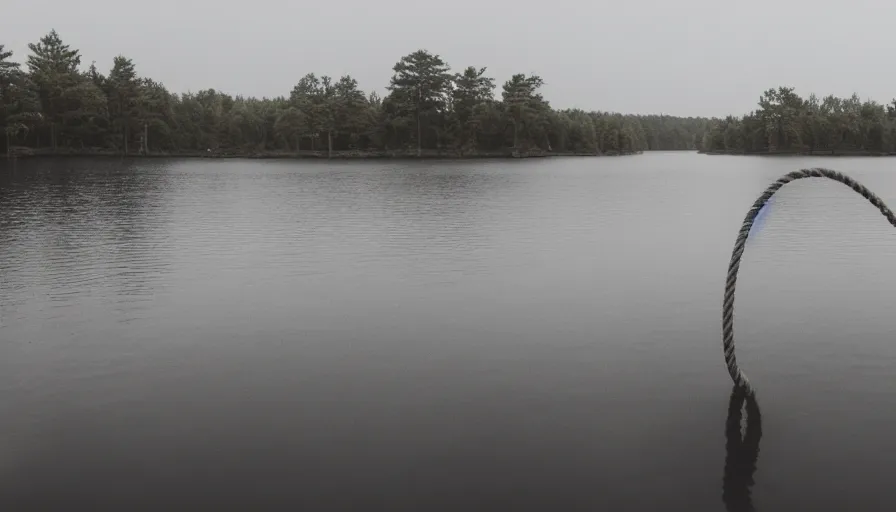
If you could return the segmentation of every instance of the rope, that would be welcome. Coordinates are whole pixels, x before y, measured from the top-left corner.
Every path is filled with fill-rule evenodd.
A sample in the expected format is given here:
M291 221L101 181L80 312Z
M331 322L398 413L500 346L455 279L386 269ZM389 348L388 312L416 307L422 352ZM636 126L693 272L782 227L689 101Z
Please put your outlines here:
M753 396L755 391L748 379L738 365L735 354L733 326L734 297L738 270L750 230L760 210L773 195L786 184L799 179L816 177L832 179L849 187L861 195L877 208L892 225L896 228L896 217L878 196L852 178L836 171L822 168L812 168L792 172L785 175L770 185L754 203L744 220L734 246L729 266L724 294L722 314L722 338L725 361L729 374L737 387L742 388L748 395Z

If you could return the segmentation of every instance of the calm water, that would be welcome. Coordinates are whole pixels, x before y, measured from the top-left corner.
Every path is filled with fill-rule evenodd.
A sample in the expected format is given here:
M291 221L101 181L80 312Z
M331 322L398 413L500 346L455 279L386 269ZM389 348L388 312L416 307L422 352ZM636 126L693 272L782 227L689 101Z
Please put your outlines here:
M738 226L755 197L781 173L821 164L852 174L896 207L896 159L720 158L680 152L619 158L427 163L156 160L30 161L0 165L0 509L17 510L81 506L168 508L177 504L317 510L745 510L892 510L896 417L896 319L891 298L896 285L896 231L858 195L834 181L806 180L784 187L747 249L739 280L735 327L741 364L759 390L762 426L741 442L737 405L729 412L730 385L720 349L720 311L725 272Z

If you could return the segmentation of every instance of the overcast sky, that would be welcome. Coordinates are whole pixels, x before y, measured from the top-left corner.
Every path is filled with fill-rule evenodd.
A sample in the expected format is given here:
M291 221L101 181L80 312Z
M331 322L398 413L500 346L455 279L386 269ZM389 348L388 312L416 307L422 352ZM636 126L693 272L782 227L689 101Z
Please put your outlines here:
M553 106L638 113L711 116L752 111L762 90L780 85L794 86L799 93L850 95L886 102L896 96L896 72L891 65L896 33L891 27L896 15L896 3L879 0L854 0L846 3L823 0L753 0L738 3L719 0L570 0L532 1L452 0L444 3L415 0L348 0L334 1L282 0L224 1L172 0L0 0L0 42L15 52L15 59L24 62L28 46L54 27L65 42L80 50L85 69L93 60L106 73L115 55L122 54L134 60L139 74L161 81L173 92L213 88L233 94L261 96L287 95L297 80L307 72L337 76L350 73L366 91L385 89L397 59L421 47L438 54L457 71L469 65L485 66L500 84L514 73L537 73L547 82L543 92Z

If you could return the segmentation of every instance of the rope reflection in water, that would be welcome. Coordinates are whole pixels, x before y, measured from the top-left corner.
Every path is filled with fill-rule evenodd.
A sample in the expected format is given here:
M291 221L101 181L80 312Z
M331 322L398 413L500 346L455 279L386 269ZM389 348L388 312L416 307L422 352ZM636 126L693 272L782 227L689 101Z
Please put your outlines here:
M759 453L759 445L762 432L761 427L761 415L755 396L747 393L743 388L735 386L731 393L725 430L726 442L726 454L723 477L722 500L728 512L755 512L752 501L751 488L754 484L753 475L755 471ZM742 420L746 412L746 422Z

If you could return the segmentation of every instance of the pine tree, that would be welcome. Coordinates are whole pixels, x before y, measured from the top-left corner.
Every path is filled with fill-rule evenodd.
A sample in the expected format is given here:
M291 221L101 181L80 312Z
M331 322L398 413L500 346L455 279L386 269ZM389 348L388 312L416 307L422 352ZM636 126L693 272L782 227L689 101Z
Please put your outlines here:
M108 98L110 115L113 125L122 137L124 154L128 153L131 134L139 115L138 108L140 96L140 83L133 62L124 56L118 55L114 60L113 67L106 82L106 93Z
M437 55L432 54L425 50L419 50L402 58L393 68L394 73L388 88L391 92L390 96L404 113L413 115L415 119L417 153L420 157L422 150L422 122L426 121L431 125L439 126L438 116L446 111L448 103L448 94L453 84L453 77L449 72L449 66Z
M40 100L44 116L50 128L51 147L55 150L58 144L59 132L68 113L76 108L69 100L70 96L66 94L68 90L76 86L80 78L77 72L80 61L79 51L71 49L68 45L64 44L56 31L52 29L48 34L41 38L39 42L28 45L32 53L27 59L27 65L38 96Z

